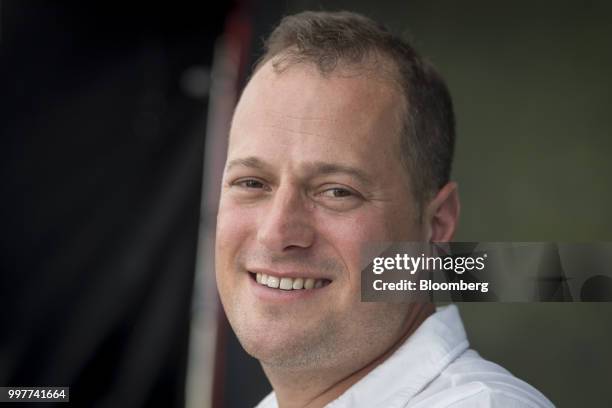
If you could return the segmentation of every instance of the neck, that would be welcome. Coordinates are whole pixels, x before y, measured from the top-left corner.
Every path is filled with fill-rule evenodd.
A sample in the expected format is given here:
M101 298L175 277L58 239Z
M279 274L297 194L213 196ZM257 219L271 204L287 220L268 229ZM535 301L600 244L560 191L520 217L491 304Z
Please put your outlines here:
M275 391L279 408L318 408L323 407L340 396L347 390L393 354L420 325L428 317L435 311L432 303L414 303L406 320L406 327L402 335L382 354L356 370L352 368L346 369L339 367L323 370L317 367L303 368L286 368L272 367L262 363L263 368Z

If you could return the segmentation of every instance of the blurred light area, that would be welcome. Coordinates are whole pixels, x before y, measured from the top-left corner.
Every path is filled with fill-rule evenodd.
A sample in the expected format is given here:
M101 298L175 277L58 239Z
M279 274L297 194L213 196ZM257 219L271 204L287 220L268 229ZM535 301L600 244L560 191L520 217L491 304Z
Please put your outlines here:
M207 67L197 66L193 66L184 71L180 79L180 84L181 88L186 95L198 99L202 99L208 96L211 84L211 75L210 71Z
M215 279L214 250L215 227L220 185L227 147L227 137L234 107L236 102L240 63L241 45L222 36L217 42L213 59L212 73L213 81L208 81L211 76L204 68L194 68L186 72L181 83L193 91L202 91L210 85L210 94L205 145L200 227L196 265L189 358L186 389L186 408L203 408L211 406L213 397L213 388L215 372L215 358L217 347L217 325L220 311Z

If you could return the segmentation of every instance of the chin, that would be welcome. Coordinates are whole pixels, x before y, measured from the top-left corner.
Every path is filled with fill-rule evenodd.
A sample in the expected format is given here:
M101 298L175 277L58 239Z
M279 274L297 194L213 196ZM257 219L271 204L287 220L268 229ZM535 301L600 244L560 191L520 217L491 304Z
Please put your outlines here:
M271 343L268 339L255 336L249 336L237 334L238 339L244 350L251 356L263 363L273 363L277 360L282 360L284 357L286 346L279 342Z
M236 327L234 330L240 343L245 351L251 356L257 359L263 364L271 366L277 366L290 367L303 365L310 348L310 342L304 341L304 333L292 333L286 328L283 330L275 328L262 328L261 326L257 328L253 327ZM284 336L279 336L280 332Z

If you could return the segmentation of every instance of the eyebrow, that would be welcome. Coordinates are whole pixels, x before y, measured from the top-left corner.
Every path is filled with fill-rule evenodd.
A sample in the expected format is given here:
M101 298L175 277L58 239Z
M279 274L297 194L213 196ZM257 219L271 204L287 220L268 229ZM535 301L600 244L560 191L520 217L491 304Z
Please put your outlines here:
M357 179L363 184L369 185L373 184L373 180L362 170L356 167L337 163L333 163L316 161L308 164L307 167L312 168L313 173L320 175L347 174Z
M373 184L373 180L362 170L356 167L342 164L319 161L305 163L304 167L311 173L315 175L347 174L355 178L364 184L369 185ZM270 166L260 159L253 156L243 158L239 158L229 161L226 167L226 171L239 166L261 170L269 170Z
M267 167L263 161L253 156L249 156L251 157L233 159L227 163L226 168L226 172L233 168L239 166L250 168L259 169L263 170Z

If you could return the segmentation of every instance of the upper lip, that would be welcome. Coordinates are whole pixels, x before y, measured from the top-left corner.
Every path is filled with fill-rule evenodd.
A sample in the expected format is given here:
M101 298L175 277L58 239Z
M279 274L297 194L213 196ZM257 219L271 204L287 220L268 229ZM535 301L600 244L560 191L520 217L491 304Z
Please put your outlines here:
M328 276L323 276L319 273L294 269L272 269L256 267L249 267L251 268L246 268L249 272L254 273L259 273L269 275L277 276L283 278L283 277L292 278L303 278L322 279L333 280Z

